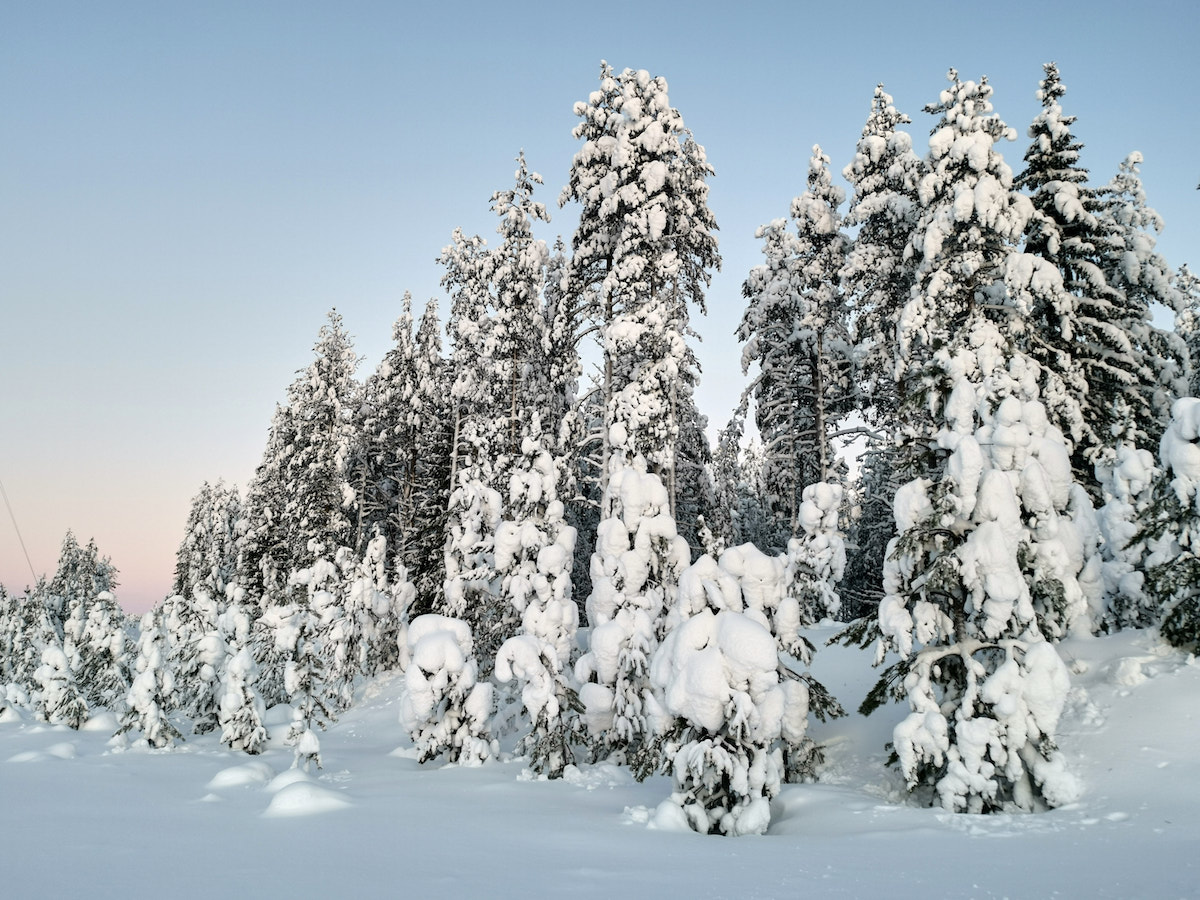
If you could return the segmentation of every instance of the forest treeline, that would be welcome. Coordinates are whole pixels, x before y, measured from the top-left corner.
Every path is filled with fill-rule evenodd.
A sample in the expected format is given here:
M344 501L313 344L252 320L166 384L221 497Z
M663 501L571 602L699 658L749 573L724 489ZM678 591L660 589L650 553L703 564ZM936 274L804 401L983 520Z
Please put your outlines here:
M1147 204L1134 152L1103 185L1089 180L1057 68L1047 63L1019 173L998 150L1017 134L993 112L990 84L949 74L923 155L914 150L907 117L880 85L840 189L826 154L814 146L804 192L759 231L764 258L743 281L743 399L712 447L694 397L700 375L691 324L720 260L707 184L714 171L657 76L602 65L597 89L576 105L578 150L558 202L580 210L570 245L533 237L548 210L535 196L542 180L519 155L514 183L491 196L498 240L455 232L440 256L448 316L431 300L418 315L406 295L388 355L360 382L357 355L336 311L321 328L312 359L277 405L259 468L244 493L220 482L201 487L184 528L171 595L132 626L115 603L116 570L98 548L67 534L56 574L19 594L0 590L0 709L76 728L102 707L119 716L121 741L169 747L191 730L253 755L267 747L266 709L287 708L296 765L320 764L320 730L351 704L362 680L396 670L405 680L400 722L423 760L483 763L510 737L535 771L557 778L570 763L602 759L673 776L675 815L701 833L762 833L782 781L816 777L822 753L807 734L809 718L843 714L840 703L810 673L806 626L830 617L849 622L842 640L876 644L883 674L861 710L899 699L908 707L894 730L894 762L919 800L958 811L1037 810L1073 801L1080 789L1053 740L1070 681L1055 644L1066 636L1145 626L1194 651L1200 626L1200 327L1200 281L1155 250L1162 221ZM1155 326L1156 309L1176 316L1173 331Z

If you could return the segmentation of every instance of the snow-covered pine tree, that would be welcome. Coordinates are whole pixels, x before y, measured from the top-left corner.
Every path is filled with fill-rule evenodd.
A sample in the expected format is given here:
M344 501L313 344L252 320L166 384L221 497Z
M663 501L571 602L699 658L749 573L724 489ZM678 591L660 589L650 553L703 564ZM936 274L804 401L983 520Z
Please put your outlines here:
M395 555L403 522L411 519L411 496L415 458L414 436L409 423L409 413L415 401L414 339L411 293L405 292L401 312L392 329L393 345L374 372L365 380L355 428L358 438L355 448L350 480L356 492L358 519L354 549L361 551L373 536L382 535Z
M559 202L578 201L582 206L568 279L570 295L586 299L603 334L601 508L588 609L593 644L576 671L583 676L587 720L601 752L615 752L629 759L642 775L660 766L648 677L649 657L659 639L678 575L689 561L686 544L675 531L676 459L680 421L680 384L695 386L699 368L687 343L689 303L704 311L704 292L719 261L706 179L713 174L702 148L686 130L679 112L670 106L665 79L627 69L619 74L602 61L599 89L574 107L581 120L572 134L583 142Z
M807 695L800 681L779 681L776 640L762 623L740 612L728 609L716 612L706 607L670 631L654 656L650 674L662 696L666 713L677 719L680 745L671 758L675 791L659 808L658 817L681 818L696 832L735 835L765 833L770 822L770 799L780 791L784 766L778 740L795 731L803 733L808 711Z
M61 642L54 637L46 626L42 631L44 639L41 643L41 663L33 674L36 686L33 709L37 717L48 723L78 729L89 719L88 705L78 685L70 662Z
M321 611L301 602L284 625L285 629L277 640L289 649L284 669L284 688L292 708L291 722L287 734L287 743L294 748L293 767L308 770L310 762L321 769L320 742L315 728L325 729L337 716L327 679L328 670L322 647ZM325 561L319 560L314 564L318 567Z
M1013 249L1033 210L1029 201L1012 190L1012 175L994 145L1014 134L992 112L988 82L961 81L951 69L951 85L927 111L942 116L931 137L928 169L918 190L922 208L913 244L921 254L917 284L900 320L900 372L905 403L899 457L910 480L896 492L896 531L885 565L885 596L879 607L879 659L889 648L900 655L862 706L867 712L887 694L907 698L912 713L894 729L894 751L910 789L950 810L986 811L1059 805L1072 799L1077 789L1053 740L1070 682L1065 666L1044 634L1071 626L1085 601L1076 577L1084 562L1068 507L1074 491L1066 439L1048 420L1039 385L1062 389L1019 348L1016 328L1034 305L1030 295L1061 281L1051 265Z
M5 627L4 650L5 691L9 702L24 709L31 709L39 686L35 675L41 664L42 647L47 643L59 641L50 612L49 588L43 576L32 588L28 588L20 595L10 595L10 609Z
M116 591L118 573L108 557L101 555L93 538L84 548L79 545L71 531L64 538L56 571L48 586L47 603L56 628L62 637L77 645L81 640L91 604L100 593Z
M1138 536L1148 519L1155 487L1163 478L1149 451L1121 442L1095 467L1096 477L1107 502L1097 511L1097 523L1103 547L1102 568L1103 607L1097 619L1104 630L1151 627L1161 620L1161 605L1158 599L1145 590L1147 544Z
M235 579L239 547L239 522L242 516L240 491L219 481L214 485L205 482L192 502L183 539L176 555L174 595L188 597L200 587L218 601L223 603L227 588Z
M71 672L73 687L89 706L119 706L129 686L129 645L124 629L124 616L113 593L117 585L117 571L108 557L101 555L93 538L82 548L69 531L64 540L57 570L47 588L46 599L49 611L58 610L62 618L56 621L52 611L51 619L59 633L59 646L66 656Z
M716 222L707 204L707 178L713 174L702 147L693 140L678 111L670 107L666 79L627 69L619 74L602 61L599 89L574 107L581 120L572 134L584 144L573 160L568 183L560 197L560 205L575 200L582 205L568 277L570 295L586 299L603 331L605 433L602 465L605 481L610 473L609 458L616 449L628 459L639 452L666 484L673 511L675 490L674 460L679 424L677 387L682 379L694 387L699 371L688 345L688 303L704 311L704 292L720 262L715 235ZM618 441L611 428L619 422Z
M649 671L651 657L664 636L680 577L691 561L686 541L677 534L667 491L660 478L649 471L640 453L629 465L614 466L605 491L607 517L600 520L591 567L592 590L585 607L591 628L588 649L575 666L584 721L596 754L630 764L639 779L663 766L661 729L664 723L654 696Z
M160 607L156 607L143 615L137 645L136 672L126 702L127 709L116 735L123 735L134 730L140 732L151 748L171 747L176 740L182 740L182 736L168 717L175 685L167 651L167 634Z
M92 602L79 646L81 660L76 679L89 706L120 710L131 684L132 645L125 629L125 615L114 595L108 591L101 591Z
M244 534L239 549L234 592L257 608L277 604L284 594L290 563L290 550L281 525L287 490L287 457L295 438L295 421L291 410L287 405L277 404L272 418L262 459L248 487L244 508Z
M679 436L675 455L676 479L675 517L679 534L686 540L695 557L707 552L701 534L715 514L716 500L713 473L713 456L707 435L708 417L700 413L695 401L694 391L686 382L679 385L677 401L679 412Z
M523 454L522 424L528 424L531 410L543 410L550 401L549 373L544 363L544 345L549 336L549 326L543 317L543 292L546 281L549 251L544 241L533 238L534 222L550 222L545 205L533 199L534 186L544 183L540 174L528 170L523 151L518 157L514 188L493 193L491 210L501 219L497 231L502 238L495 248L484 256L484 277L489 284L495 308L492 324L493 370L502 390L503 431L500 444L503 463L496 473L498 486L502 489L508 479L508 471Z
M859 495L856 514L848 529L846 538L847 552L846 568L838 589L842 605L842 617L848 621L875 615L883 595L883 567L888 544L895 535L895 520L892 512L896 487L894 471L894 448L888 443L871 443L861 457L857 484Z

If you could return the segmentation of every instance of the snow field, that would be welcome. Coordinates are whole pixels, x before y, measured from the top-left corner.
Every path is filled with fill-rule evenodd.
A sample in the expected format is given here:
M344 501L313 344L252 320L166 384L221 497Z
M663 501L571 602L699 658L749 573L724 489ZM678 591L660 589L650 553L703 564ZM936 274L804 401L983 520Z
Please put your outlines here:
M1069 697L1059 725L1059 745L1084 788L1078 802L1042 814L965 815L907 803L900 775L884 766L884 744L904 710L899 706L811 725L810 734L825 746L826 762L816 784L785 785L774 800L768 834L729 840L664 829L655 812L672 789L667 776L636 783L626 769L609 764L570 766L562 780L544 780L510 757L478 767L419 765L398 721L404 679L382 675L361 687L355 705L322 735L323 770L307 774L291 769L292 751L282 742L288 716L276 708L266 716L273 737L261 758L229 752L213 734L191 738L174 750L113 749L106 729L71 730L11 717L0 723L0 795L4 800L0 891L7 899L76 895L82 883L94 897L176 896L199 897L252 893L263 898L344 894L349 887L361 895L784 898L801 896L978 897L1194 897L1200 836L1200 760L1194 750L1200 734L1200 662L1163 646L1150 631L1130 631L1106 638L1071 638L1060 646L1072 674ZM836 629L828 624L806 631L817 647L812 671L848 708L858 703L873 679L869 651L821 645Z

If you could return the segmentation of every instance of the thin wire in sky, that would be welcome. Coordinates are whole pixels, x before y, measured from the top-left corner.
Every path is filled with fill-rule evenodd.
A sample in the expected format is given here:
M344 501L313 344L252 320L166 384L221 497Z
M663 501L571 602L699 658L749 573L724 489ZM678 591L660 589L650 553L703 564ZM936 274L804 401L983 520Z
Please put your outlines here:
M21 548L24 555L34 583L37 581L37 576L34 570L10 502L2 481L0 479L0 493L3 497L5 505L8 511Z

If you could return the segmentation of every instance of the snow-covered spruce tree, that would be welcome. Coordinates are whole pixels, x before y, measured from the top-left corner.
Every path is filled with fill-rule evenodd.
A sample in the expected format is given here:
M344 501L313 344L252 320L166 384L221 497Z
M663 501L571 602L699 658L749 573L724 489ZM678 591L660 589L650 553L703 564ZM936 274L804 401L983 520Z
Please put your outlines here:
M840 274L846 263L847 242L841 230L839 208L844 195L832 184L828 157L815 146L808 173L808 189L793 201L791 215L797 231L793 235L781 219L759 229L758 235L765 240L766 262L752 270L742 289L748 303L737 337L746 343L742 359L744 372L757 363L759 371L748 390L755 400L756 420L766 448L765 471L771 505L781 532L788 534L789 590L805 598L801 612L808 623L837 610L837 594L818 583L811 555L825 550L812 548L812 528L825 519L802 523L805 492L811 486L822 483L821 498L841 500L841 487L833 485L839 423L850 410L853 398L851 367L853 359L844 294L840 285ZM841 578L842 564L826 568L826 575ZM811 602L823 597L830 604L818 607Z
M1117 445L1095 468L1096 476L1106 501L1097 512L1097 525L1102 539L1103 555L1101 571L1103 595L1103 607L1098 618L1101 628L1108 630L1151 627L1161 620L1161 604L1145 590L1145 559L1148 552L1146 542L1138 537L1148 517L1155 486L1162 476L1150 452L1124 442Z
M409 610L409 618L440 608L445 577L444 548L453 456L450 395L450 369L441 356L441 331L435 299L427 303L418 325L413 358L414 379L413 398L408 414L413 434L412 488L403 508L411 507L411 517L405 520L396 554L415 590L415 596Z
M517 159L514 188L495 192L491 199L491 210L501 219L497 230L502 240L484 259L484 276L489 283L495 308L493 319L493 367L503 391L503 431L501 442L505 464L497 473L499 485L503 488L510 468L523 453L522 425L528 423L531 410L542 410L550 401L549 373L544 363L544 343L549 335L549 326L543 317L542 296L546 280L549 252L545 242L534 238L532 230L535 222L550 222L545 205L533 199L534 186L543 183L542 176L529 170L522 152Z
M658 818L681 817L695 832L733 835L765 833L770 821L770 798L780 791L784 760L777 742L786 733L803 730L808 710L807 695L800 681L779 681L776 641L764 625L749 616L733 610L714 611L705 608L670 631L654 657L650 672L657 688L662 692L666 712L677 719L681 728L680 743L671 760L675 791L659 809Z
M69 661L62 644L44 629L45 640L41 644L41 663L34 673L36 687L33 710L37 717L48 723L78 729L89 717L88 705L77 683Z
M310 680L310 686L320 693L323 705L334 711L346 709L352 700L354 683L359 673L358 663L364 637L355 618L347 608L348 591L347 577L352 566L352 552L347 548L340 548L334 559L319 558L309 567L293 572L289 580L298 609L295 627L308 627L311 633L307 635L308 645L295 644L296 656L286 664L292 669L299 664L298 655L303 652L320 656L319 681ZM287 687L289 695L294 695L294 688ZM367 629L373 629L373 622L368 622Z
M171 747L176 740L182 740L182 736L168 716L175 685L167 651L167 634L160 607L156 607L142 616L137 646L136 671L126 703L127 708L116 735L123 735L131 731L139 731L151 748Z
M1166 261L1156 252L1154 235L1163 229L1162 218L1148 206L1139 171L1143 155L1134 151L1122 163L1112 181L1098 192L1097 218L1103 235L1099 263L1107 283L1115 292L1109 319L1126 335L1115 365L1126 373L1116 402L1129 410L1124 419L1126 430L1112 432L1131 439L1136 446L1155 451L1170 418L1172 402L1187 391L1187 349L1181 338L1152 324L1155 304L1177 314L1183 301L1172 282L1172 273ZM1090 389L1098 382L1089 378Z
M890 442L886 444L872 443L861 457L857 485L859 497L855 513L846 534L847 555L845 572L839 586L839 594L842 604L842 617L848 621L874 615L883 596L883 567L889 542L895 535L895 521L892 513L896 486L894 470L895 454Z
M443 250L440 260L446 271L441 281L453 298L448 330L451 339L452 405L453 434L451 464L451 490L447 509L445 547L445 579L440 613L467 621L478 650L487 657L486 672L497 645L490 642L491 634L499 631L505 611L496 595L497 576L493 559L494 536L501 510L501 495L495 486L502 463L504 420L499 412L507 398L500 393L506 386L497 379L495 369L496 338L493 319L488 315L490 298L485 243L479 236L468 237L455 228L452 243Z
M239 602L231 602L221 616L220 624L227 656L220 668L220 686L218 695L217 718L221 741L232 749L254 755L264 751L268 735L263 722L266 708L255 686L258 671L251 645L251 618Z
M358 438L354 451L350 480L356 492L358 518L355 549L359 550L376 535L383 536L395 555L403 522L412 520L411 493L414 481L415 441L410 416L415 405L418 418L422 409L415 391L414 342L411 293L405 292L401 314L393 324L392 335L394 343L376 369L364 382L355 428Z
M839 281L847 247L838 210L844 194L832 184L827 157L816 146L809 164L808 189L792 202L791 219L797 232L789 231L789 220L778 219L758 229L757 236L764 241L765 262L751 270L742 290L748 304L736 336L745 343L742 359L744 373L757 364L758 371L748 390L755 402L755 419L766 450L764 475L771 507L781 531L790 538L802 534L799 516L803 488L829 478L835 456L833 442L840 417L848 411L851 397L850 370L851 356L844 296Z
M130 688L133 647L125 629L125 615L114 595L108 591L103 591L94 598L90 607L79 646L80 664L75 676L89 706L102 707L119 711Z
M117 583L117 571L107 556L102 558L94 540L90 540L86 547L81 547L72 532L68 531L63 540L55 574L48 584L46 599L51 617L59 634L77 641L81 635L91 601L102 591L115 591Z
M176 687L172 708L177 709L192 720L195 734L206 733L216 729L219 682L219 668L227 654L218 624L223 604L208 593L206 588L199 587L188 597L175 595L166 599L161 606L162 623L167 633L167 656Z
M1025 251L1053 264L1061 274L1062 290L1046 291L1043 299L1034 303L1020 339L1021 347L1044 368L1056 372L1063 384L1064 396L1046 404L1051 420L1074 441L1072 463L1075 476L1098 505L1107 500L1094 472L1097 464L1111 465L1119 442L1151 450L1151 438L1143 430L1152 412L1146 403L1155 383L1161 381L1154 362L1146 360L1146 340L1151 337L1148 312L1128 309L1123 291L1112 280L1111 254L1117 229L1106 220L1100 193L1087 184L1087 170L1080 165L1081 144L1072 133L1075 117L1064 114L1060 102L1066 92L1055 64L1048 63L1037 93L1043 108L1028 129L1032 142L1025 155L1025 168L1014 183L1030 193L1034 211L1026 228Z
M477 766L496 755L499 748L487 731L492 709L492 685L479 679L469 625L462 620L428 613L413 619L406 633L405 691L401 699L400 724L409 732L421 763L444 755L446 762Z
M837 590L845 569L845 548L839 522L843 493L841 485L820 481L804 488L798 516L802 533L789 540L785 578L788 592L796 598L801 622L809 625L826 617L836 617L840 611L841 601Z
M637 778L645 777L663 765L662 728L666 724L653 694L649 670L651 657L666 632L668 614L675 604L676 586L691 557L685 540L677 534L665 484L647 468L644 458L638 454L631 464L613 467L605 493L607 516L600 521L591 567L592 591L585 606L591 628L587 650L575 667L586 727L597 757L609 756L631 765Z
M346 614L353 627L357 643L351 654L358 673L368 676L397 667L399 659L399 644L415 598L415 589L402 562L397 560L392 568L388 569L386 540L377 536L367 545L361 558L343 552L342 559Z
M883 550L895 532L891 509L896 484L891 474L899 399L896 383L896 327L913 285L916 261L911 241L918 208L916 193L923 163L913 151L911 135L899 128L912 120L894 107L892 97L878 84L853 160L842 172L852 191L844 224L858 228L840 274L848 308L854 349L854 378L860 398L858 411L870 428L859 476L860 510L847 535L847 569L840 589L844 617L855 618L875 608L881 596Z
M277 409L264 457L247 493L246 512L248 531L238 568L239 584L264 606L283 601L288 572L308 566L323 553L332 554L338 546L352 546L355 532L355 495L348 477L348 464L355 438L352 420L358 405L359 387L353 377L358 361L337 311L331 311L314 347L315 359L289 387L287 405Z
M49 609L48 585L43 576L32 588L28 588L20 595L10 595L10 610L5 628L4 651L5 692L10 703L23 709L31 709L38 687L35 674L41 663L41 648L48 642L58 640Z
M693 389L685 383L680 385L678 393L679 421L679 435L675 457L676 475L675 516L678 530L696 556L707 551L701 535L707 524L714 516L716 501L713 477L713 454L707 436L708 418L697 409Z
M241 497L237 488L219 481L214 485L205 482L192 502L183 539L177 552L173 593L178 596L188 597L199 587L210 596L223 603L228 586L233 583L236 573L239 548L239 522L242 518Z
M1176 285L1181 301L1175 320L1176 333L1183 339L1187 348L1190 367L1190 376L1187 392L1189 396L1200 396L1200 279L1190 271L1188 264L1183 264L1176 274Z
M293 767L307 770L310 763L321 769L320 742L315 728L325 729L337 715L327 679L328 670L322 647L321 611L301 602L290 616L278 641L289 649L284 670L284 688L292 708L291 722L287 734L287 743L294 748ZM317 560L318 568L323 561Z
M1200 398L1186 397L1175 401L1170 424L1164 433L1160 446L1161 474L1155 483L1153 496L1136 539L1145 543L1149 552L1145 558L1147 592L1159 603L1162 636L1173 645L1195 652L1200 648Z
M1067 630L1086 604L1076 576L1082 567L1079 536L1068 511L1074 491L1067 440L1049 421L1040 397L1062 389L1018 347L1015 327L1032 309L1031 293L1060 281L1053 266L1013 249L1032 212L1030 201L1012 191L1012 175L994 145L1013 133L992 113L988 81L962 81L950 70L951 85L927 111L942 116L930 139L929 164L919 190L921 210L914 243L921 255L917 285L900 319L900 370L905 403L899 456L910 480L896 492L895 513L898 537L891 543L885 567L885 596L879 607L879 658L889 649L900 655L862 705L867 713L888 694L907 698L911 712L894 730L895 756L911 791L949 810L978 812L1060 805L1074 798L1077 787L1053 741L1070 682L1066 669L1046 634Z
M522 443L521 454L511 472L507 504L508 518L501 522L496 533L495 564L503 579L499 593L521 620L520 633L507 639L500 647L496 660L495 676L500 683L519 682L523 704L530 719L531 731L520 740L519 751L529 756L531 768L552 778L560 777L565 766L574 760L569 745L570 713L576 695L568 683L579 613L571 594L571 571L576 533L564 520L564 506L558 494L566 461L551 454L546 448L538 415L533 413Z
M855 375L861 398L860 412L882 435L881 448L888 445L899 403L895 377L896 327L902 310L908 300L915 276L915 261L911 240L918 210L917 189L922 173L922 162L912 149L912 137L898 127L912 122L908 116L898 111L881 84L876 87L870 112L852 160L842 174L853 190L844 225L859 228L849 247L840 273L856 350Z
M740 460L742 439L748 402L744 394L741 402L718 436L716 446L712 453L713 508L706 522L718 542L726 547L743 542L735 539L734 518L738 503L739 486L743 477Z

